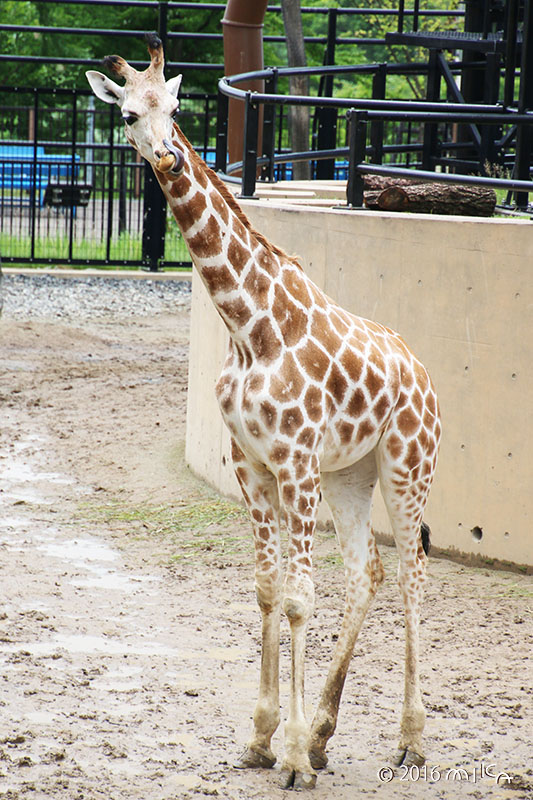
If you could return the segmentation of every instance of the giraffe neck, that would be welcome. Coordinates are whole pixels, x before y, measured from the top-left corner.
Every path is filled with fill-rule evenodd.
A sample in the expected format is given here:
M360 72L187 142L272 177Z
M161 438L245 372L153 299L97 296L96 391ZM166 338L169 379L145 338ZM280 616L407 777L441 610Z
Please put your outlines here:
M254 326L254 321L267 306L270 287L281 268L282 259L286 257L282 251L272 246L253 228L229 191L215 173L206 166L180 131L175 127L175 139L185 155L185 166L178 176L168 173L155 172L191 254L192 258L215 305L233 338L244 343Z

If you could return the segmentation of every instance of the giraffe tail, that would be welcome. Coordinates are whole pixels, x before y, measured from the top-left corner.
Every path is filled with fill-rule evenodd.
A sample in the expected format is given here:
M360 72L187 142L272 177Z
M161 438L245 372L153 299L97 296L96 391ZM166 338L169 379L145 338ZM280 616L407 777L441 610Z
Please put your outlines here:
M426 522L422 522L421 529L421 538L422 546L426 556L429 554L430 548L430 539L431 531Z

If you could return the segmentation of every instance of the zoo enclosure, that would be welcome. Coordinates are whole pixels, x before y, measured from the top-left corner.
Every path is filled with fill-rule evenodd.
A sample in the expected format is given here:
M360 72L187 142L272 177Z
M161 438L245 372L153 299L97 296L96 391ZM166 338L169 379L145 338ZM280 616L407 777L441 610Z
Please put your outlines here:
M3 116L0 144L1 210L0 248L5 262L144 265L152 269L190 263L175 224L167 228L165 203L149 169L144 166L121 137L122 122L114 107L95 107L89 90L0 87L0 112ZM353 164L363 162L362 154L405 166L416 165L420 151L426 168L428 158L444 160L434 124L422 145L416 139L420 120L407 118L404 108L401 124L392 135L380 114L385 110L359 106L370 121L370 147L361 144L365 121L358 116L358 136L350 140L344 120L338 118L338 102L333 98L336 75L372 75L371 101L385 101L387 78L393 75L425 75L430 84L432 62L446 73L441 51L430 60L401 65L381 63L333 69L339 51L382 50L394 36L428 35L423 29L424 20L448 20L448 26L466 18L464 23L480 27L487 43L495 36L488 29L497 26L489 13L474 22L462 11L425 8L416 0L409 9L401 0L395 8L372 8L372 14L386 22L387 32L382 36L349 36L350 22L368 13L366 8L303 8L304 16L324 19L322 36L305 36L306 45L322 48L325 68L309 71L317 83L317 97L272 99L246 98L249 113L248 138L253 141L254 114L259 102L267 102L263 140L271 150L253 154L255 145L245 148L243 194L253 194L253 158L259 156L265 180L290 176L290 164L302 154L288 157L287 116L283 112L289 102L306 102L313 105L312 121L313 177L347 177L347 156L352 148L352 202L357 202L357 181ZM216 142L218 168L227 170L223 155L224 114L219 112L215 128L215 95L195 93L182 95L180 125L208 163L213 163ZM197 3L159 2L152 0L83 0L84 6L106 6L148 9L164 43L189 39L197 42L220 42L223 34L176 30L171 15L201 5ZM42 36L97 35L137 41L141 30L32 26L28 29ZM0 62L60 64L73 69L100 66L100 60L0 53ZM169 71L192 75L196 69L221 77L223 63L168 61ZM505 91L508 100L519 52L510 53L508 36L504 63ZM453 77L463 70L473 75L486 67L486 61L462 59L448 67ZM515 13L514 29L526 23L518 0L507 0L506 31ZM226 5L209 2L200 6L220 19ZM269 71L270 88L289 74L287 70ZM493 57L491 76L499 81L503 64ZM29 31L25 26L0 24L0 32ZM499 138L504 145L513 141L512 126ZM285 37L266 34L264 41L280 45ZM482 146L494 149L495 139L482 135ZM267 16L279 17L281 7L269 6ZM63 164L63 172L52 170L58 158ZM69 6L81 5L82 0L67 0ZM500 168L510 168L506 154ZM146 62L130 60L139 69ZM494 3L485 2L483 7L490 11ZM466 155L472 160L471 146Z

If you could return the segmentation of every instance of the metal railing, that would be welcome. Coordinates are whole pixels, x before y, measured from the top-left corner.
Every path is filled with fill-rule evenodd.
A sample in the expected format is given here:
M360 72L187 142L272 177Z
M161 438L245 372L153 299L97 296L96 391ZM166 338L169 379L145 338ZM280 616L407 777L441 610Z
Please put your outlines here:
M520 111L499 104L463 103L390 100L382 98L365 99L282 95L275 91L279 78L301 73L316 74L369 73L375 76L384 68L399 73L414 66L371 64L361 66L311 69L270 69L224 78L219 83L217 126L216 169L230 178L235 172L241 172L241 197L254 197L258 166L263 169L263 179L272 180L275 165L302 160L349 159L347 206L356 208L362 205L362 175L369 173L426 179L430 174L433 180L491 186L515 192L517 206L527 206L527 193L533 192L533 183L530 179L532 148L533 110ZM314 109L327 108L345 110L347 122L346 146L322 151L312 150L296 153L276 152L274 135L276 109L292 105L304 105ZM465 164L449 154L472 145L472 141L437 141L438 124L449 127L458 124L476 134L482 151L483 138L497 147L511 149L512 163L520 166L521 172L511 177L499 177L438 172L436 168L459 169ZM227 117L230 98L240 101L245 105L245 137L242 161L227 165ZM399 146L388 144L384 139L384 123L390 124L414 124L421 133L416 141ZM383 157L392 154L421 154L421 162L414 164L420 168L405 170L405 163L382 164ZM265 80L265 92L250 92L237 88L240 81ZM264 107L262 149L258 153L259 108ZM487 125L503 129L496 140L485 137ZM451 66L451 72L463 68L462 61ZM430 67L418 64L415 69L427 72ZM479 166L479 173L486 170L483 161ZM509 159L502 169L510 169ZM369 166L367 159L375 163Z

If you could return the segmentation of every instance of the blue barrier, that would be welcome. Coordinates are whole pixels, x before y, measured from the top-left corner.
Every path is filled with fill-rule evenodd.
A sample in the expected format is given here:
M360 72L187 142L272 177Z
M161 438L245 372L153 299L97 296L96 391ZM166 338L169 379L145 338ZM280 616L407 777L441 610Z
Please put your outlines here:
M74 174L73 169L72 156L45 154L44 146L21 145L9 146L0 144L0 198L2 202L6 201L6 191L12 203L14 199L13 190L29 191L30 197L35 193L39 195L39 201L42 206L46 189L49 183L56 183L61 180L67 184L78 177L80 156L75 154Z

